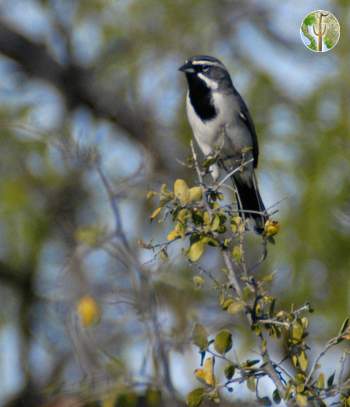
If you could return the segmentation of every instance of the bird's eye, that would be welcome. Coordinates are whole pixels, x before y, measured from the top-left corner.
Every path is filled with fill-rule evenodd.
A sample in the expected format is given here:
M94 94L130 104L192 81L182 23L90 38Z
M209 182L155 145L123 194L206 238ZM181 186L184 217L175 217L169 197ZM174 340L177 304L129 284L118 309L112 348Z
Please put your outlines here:
M208 65L204 65L202 69L203 72L205 73L209 71L209 69L210 69Z

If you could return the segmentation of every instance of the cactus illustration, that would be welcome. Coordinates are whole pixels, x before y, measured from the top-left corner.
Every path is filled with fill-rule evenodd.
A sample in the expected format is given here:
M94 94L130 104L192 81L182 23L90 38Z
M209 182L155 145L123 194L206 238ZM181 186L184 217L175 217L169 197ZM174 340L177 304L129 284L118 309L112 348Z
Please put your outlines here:
M320 11L318 16L318 20L316 24L313 24L312 29L313 27L313 32L317 38L317 50L321 52L322 52L323 42L323 37L325 34L327 30L327 23L323 23L323 17L327 17L329 13L324 12Z
M307 44L308 48L309 48L315 51L317 50L316 46L316 42L313 36L309 31L309 27L313 25L316 21L315 15L313 14L309 14L304 20L301 26L301 30L305 38L307 38L309 42L309 44Z

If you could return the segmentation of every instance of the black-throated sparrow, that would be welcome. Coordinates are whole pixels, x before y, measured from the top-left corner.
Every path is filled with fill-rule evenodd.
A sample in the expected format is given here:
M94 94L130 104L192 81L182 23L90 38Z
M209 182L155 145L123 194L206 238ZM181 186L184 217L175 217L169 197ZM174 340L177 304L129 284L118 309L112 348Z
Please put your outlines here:
M224 65L215 57L201 55L190 58L178 69L186 74L188 85L188 91L186 100L187 114L194 136L205 156L219 152L219 166L214 164L210 169L214 181L219 177L219 167L229 172L241 166L232 176L236 189L238 209L242 215L253 219L255 223L255 228L258 233L263 233L265 223L268 219L262 199L260 195L254 171L258 163L258 145L255 127L245 102L235 88L228 72Z

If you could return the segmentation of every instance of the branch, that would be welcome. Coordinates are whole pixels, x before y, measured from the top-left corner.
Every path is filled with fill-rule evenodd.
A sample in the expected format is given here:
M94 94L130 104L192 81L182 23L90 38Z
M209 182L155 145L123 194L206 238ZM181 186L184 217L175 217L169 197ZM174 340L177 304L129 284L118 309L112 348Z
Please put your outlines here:
M224 178L213 188L215 192L227 179L228 179L232 176L239 171L240 171L246 166L254 161L254 158L253 158L249 160L245 162L244 162L239 166L235 168L224 177Z
M160 169L169 169L169 161L165 160L164 156L157 141L154 136L155 132L152 125L152 112L145 107L141 109L127 104L124 98L118 97L116 89L102 89L97 86L96 76L94 71L71 62L66 65L61 65L52 57L44 44L32 41L20 33L15 31L11 26L0 19L0 53L16 62L25 74L46 81L58 89L64 97L68 109L72 110L82 105L88 107L98 117L107 119L116 124L119 129L127 133L130 138L144 146L153 153L155 166Z
M139 297L141 296L145 304L140 307L139 311L142 316L142 320L146 329L153 344L154 360L158 359L154 356L156 355L160 358L162 369L160 377L169 393L170 393L175 400L176 393L172 383L168 356L162 334L158 316L158 308L156 294L151 282L150 274L143 268L128 241L123 227L117 200L117 196L114 192L109 180L105 175L101 167L99 162L96 168L108 196L110 205L115 219L115 235L121 239L124 251L121 255L126 256L126 264L130 263L129 266L131 273L129 273L131 279L134 272L138 278L133 280L133 287ZM153 331L148 327L148 316L150 321Z
M282 398L285 398L285 388L281 379L274 367L269 355L267 348L268 347L263 344L267 342L261 332L259 336L260 341L261 355L264 361L264 365L263 369L273 382ZM229 282L239 298L239 299L243 301L243 294L240 286L239 279L236 274L231 257L227 250L222 250L223 259L228 270L228 276ZM203 199L205 206L210 214L212 213L210 206L206 198L207 191L205 186L198 162L196 153L194 148L193 141L191 141L191 147L193 159L199 182L203 190ZM233 175L236 171L240 170L243 166L248 164L251 160L242 164L237 168L226 175L221 182L219 186L227 179ZM252 325L252 317L250 313L246 312L247 319L250 326ZM286 400L287 407L295 404L290 400ZM242 246L242 238L240 235L240 243ZM245 268L245 275L247 278L247 271Z
M317 368L319 362L322 357L333 347L338 344L340 340L340 336L338 336L333 338L328 341L324 348L315 359L308 375L305 381L305 384L308 384L312 377L314 373Z

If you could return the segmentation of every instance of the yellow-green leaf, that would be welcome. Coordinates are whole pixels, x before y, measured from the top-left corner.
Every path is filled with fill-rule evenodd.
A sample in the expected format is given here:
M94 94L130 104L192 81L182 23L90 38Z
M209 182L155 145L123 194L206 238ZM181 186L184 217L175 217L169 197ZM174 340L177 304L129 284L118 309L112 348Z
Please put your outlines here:
M318 387L320 389L324 389L325 387L325 378L324 373L320 373L316 382L316 387Z
M174 198L174 196L173 192L169 192L166 184L162 184L160 191L160 206L164 207L163 206L165 205Z
M158 208L154 210L150 217L150 220L154 220L161 212L162 208L160 207L158 207Z
M206 350L208 346L208 334L204 326L198 323L196 323L193 330L192 337L193 342L197 347L198 345L199 350L202 351Z
M146 195L146 199L149 200L153 198L153 197L157 195L158 194L154 191L148 191Z
M228 364L224 369L224 374L226 378L226 379L231 380L235 373L235 366L232 364Z
M306 354L305 351L302 351L298 357L298 360L299 366L302 371L306 371L308 364L308 359Z
M226 298L228 299L223 299L220 305L221 305L221 306L223 310L227 310L232 303L234 303L234 300L231 298Z
M203 367L204 368L199 368L195 370L195 375L198 380L207 385L210 386L214 387L215 386L215 382L214 365L215 361L214 357L208 357L205 361Z
M279 222L271 219L270 219L266 221L264 228L264 235L267 237L272 237L278 233L280 229L280 225Z
M185 224L190 215L190 211L187 209L181 209L178 214L177 216L177 220L182 223Z
M234 246L232 252L232 256L237 263L240 263L242 259L242 250L240 246Z
M304 331L303 325L298 321L297 321L295 322L294 322L291 328L291 336L293 340L293 341L298 342L302 339Z
M190 199L190 191L187 184L184 180L180 179L177 179L174 184L174 191L175 197L179 200L182 205L185 205L189 203Z
M298 407L307 407L308 405L308 401L307 396L306 396L302 394L297 394L296 397L296 402Z
M75 234L75 238L81 243L85 244L85 245L94 247L94 246L98 245L104 233L103 229L101 227L97 226L84 226L86 227L81 227L76 230Z
M214 343L214 347L216 351L220 354L224 354L228 352L232 347L232 334L227 330L222 330L216 335Z
M203 277L201 276L197 275L193 277L193 282L196 288L198 289L202 287L205 281Z
M200 187L191 187L189 191L189 198L191 202L193 202L200 201L202 198L202 188Z
M309 322L307 318L306 317L302 317L300 321L305 331L305 329L307 329Z
M209 213L206 211L205 213L204 211L203 217L203 221L205 225L209 225L211 220Z
M278 389L276 388L273 393L273 400L275 404L280 404L281 400L281 399Z
M214 232L218 230L220 226L220 219L219 215L215 215L212 220L210 229L211 229L212 232Z
M233 216L231 220L231 228L233 233L243 233L245 230L245 226L243 221L241 217L237 216Z
M276 273L275 272L271 272L273 273L270 273L266 275L263 278L262 276L262 281L267 283L272 282Z
M88 327L94 325L98 320L100 316L100 308L99 306L93 297L86 295L79 299L76 307L81 323L84 327Z
M178 238L182 238L185 236L185 232L184 227L181 223L177 223L175 226L175 227L167 236L167 240L170 241L174 240Z
M187 395L187 405L190 407L199 407L202 402L204 398L204 389L202 388L197 388L193 390Z
M188 252L188 256L191 262L195 262L199 260L203 254L204 252L205 246L205 242L204 244L203 240L199 240L191 245Z
M234 315L238 313L244 309L245 304L241 301L234 301L228 306L227 310L230 314Z

